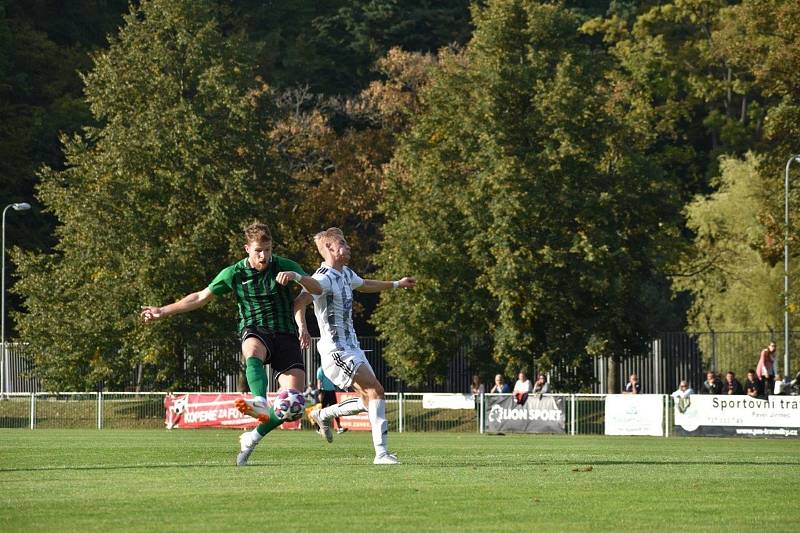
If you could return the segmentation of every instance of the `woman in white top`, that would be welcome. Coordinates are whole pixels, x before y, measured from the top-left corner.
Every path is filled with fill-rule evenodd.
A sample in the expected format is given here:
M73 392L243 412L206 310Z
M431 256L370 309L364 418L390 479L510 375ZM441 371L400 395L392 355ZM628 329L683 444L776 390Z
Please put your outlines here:
M521 393L523 394L530 393L532 389L532 385L529 379L527 379L525 372L520 372L519 374L513 390L514 393Z

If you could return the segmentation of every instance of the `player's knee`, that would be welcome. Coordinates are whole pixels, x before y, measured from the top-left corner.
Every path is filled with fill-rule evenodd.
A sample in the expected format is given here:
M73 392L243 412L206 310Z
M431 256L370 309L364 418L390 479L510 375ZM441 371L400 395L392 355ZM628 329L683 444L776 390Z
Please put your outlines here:
M385 392L383 386L379 382L375 382L375 383L368 387L366 389L367 396L369 400L383 399Z

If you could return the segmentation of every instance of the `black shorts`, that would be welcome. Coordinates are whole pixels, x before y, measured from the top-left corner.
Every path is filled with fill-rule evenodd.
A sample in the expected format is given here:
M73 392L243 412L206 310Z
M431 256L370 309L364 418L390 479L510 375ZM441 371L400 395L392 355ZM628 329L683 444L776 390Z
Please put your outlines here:
M331 405L335 405L337 402L336 391L320 390L320 402L323 408L327 407Z
M240 338L242 343L250 337L256 337L266 348L265 364L270 364L274 379L291 369L297 368L305 372L305 367L297 335L286 333L276 333L260 326L247 326L240 332Z

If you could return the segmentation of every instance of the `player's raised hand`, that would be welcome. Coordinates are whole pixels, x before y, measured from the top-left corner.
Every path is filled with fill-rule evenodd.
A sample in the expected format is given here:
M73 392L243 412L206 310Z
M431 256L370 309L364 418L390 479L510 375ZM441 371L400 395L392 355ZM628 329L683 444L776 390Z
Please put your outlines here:
M285 271L279 272L276 276L276 281L282 285L286 285L292 281L299 281L302 276L296 272L292 271Z
M141 309L140 316L145 323L151 322L162 318L163 314L160 307L148 306L142 306Z
M308 349L311 345L311 337L309 332L307 328L302 328L299 332L299 340L301 349Z
M408 289L408 288L412 288L416 286L416 278L414 277L404 277L399 280L398 281L398 287Z

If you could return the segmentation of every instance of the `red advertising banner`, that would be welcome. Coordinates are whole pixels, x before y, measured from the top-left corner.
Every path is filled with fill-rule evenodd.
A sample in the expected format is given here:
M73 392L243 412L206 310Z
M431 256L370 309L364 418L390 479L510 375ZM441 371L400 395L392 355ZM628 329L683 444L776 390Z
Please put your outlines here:
M367 411L356 415L353 415L340 418L342 427L352 431L371 431L371 426ZM351 398L357 398L361 396L357 393L347 392L337 392L336 394L338 403Z
M233 393L190 393L188 394L174 394L166 396L164 400L165 414L165 424L168 429L178 428L185 429L208 427L253 428L258 425L258 420L240 413L233 404L235 400L242 397L251 398L250 394L245 395ZM301 420L286 422L279 427L283 429L300 429ZM267 395L270 402L277 395L273 393Z

